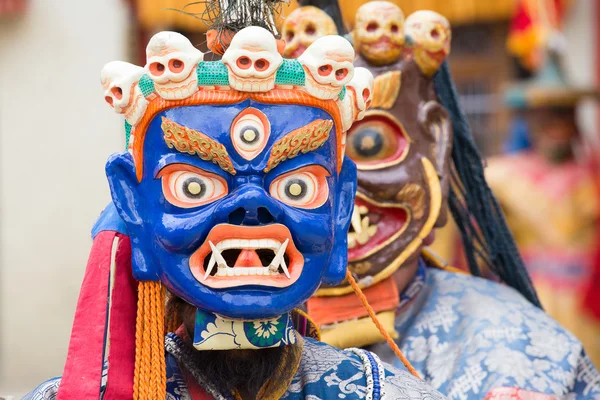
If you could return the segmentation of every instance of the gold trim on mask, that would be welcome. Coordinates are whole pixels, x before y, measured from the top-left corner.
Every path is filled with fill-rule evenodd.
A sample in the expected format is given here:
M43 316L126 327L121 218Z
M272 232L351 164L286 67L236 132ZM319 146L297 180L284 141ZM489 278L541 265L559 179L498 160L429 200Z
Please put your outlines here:
M409 183L402 188L396 195L395 197L398 201L410 204L413 214L414 218L418 220L422 218L425 212L424 201L426 194L423 188L419 185L415 183Z
M356 164L358 170L377 170L387 168L398 164L402 162L408 155L410 148L410 146L413 141L402 124L395 116L388 112L384 111L376 110L369 111L365 114L365 118L373 116L380 116L384 117L388 119L398 127L407 140L407 146L402 156L395 160L383 163L379 163L371 165L361 165L358 161Z
M428 218L420 232L390 264L382 271L375 275L368 285L359 282L359 286L363 289L369 286L372 286L392 275L409 257L417 251L422 244L424 240L434 227L440 213L442 202L442 191L440 181L436 169L428 158L422 158L421 160L431 194L430 199L430 213ZM324 288L318 290L314 296L339 296L354 292L351 286L344 287Z
M236 171L234 167L225 147L221 144L200 132L176 123L162 116L162 122L161 127L164 134L164 140L169 148L173 148L180 152L192 155L196 155L201 159L205 161L211 161L230 174L235 175Z
M374 81L374 86L372 103L371 107L376 108L389 109L393 107L398 97L401 86L401 71L390 71L376 77Z
M333 126L333 120L318 119L308 124L289 133L273 145L267 165L263 172L268 172L284 161L298 156L300 152L303 154L314 151L323 145L329 137L330 132Z

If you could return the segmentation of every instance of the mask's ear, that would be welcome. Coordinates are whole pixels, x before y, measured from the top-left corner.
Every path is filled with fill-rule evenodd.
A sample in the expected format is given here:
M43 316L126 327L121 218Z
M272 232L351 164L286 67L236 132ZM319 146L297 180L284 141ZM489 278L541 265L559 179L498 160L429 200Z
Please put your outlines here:
M453 132L450 118L443 106L436 101L430 101L421 105L419 111L419 121L425 132L428 133L430 140L434 142L433 151L434 164L440 180L444 201L447 199L450 181L450 168L453 138Z
M138 280L150 280L155 281L159 279L159 272L155 264L150 262L150 244L144 240L144 211L142 197L139 193L140 184L137 179L134 162L130 153L119 153L111 156L106 165L106 172L113 202L120 216L125 223L130 236L132 248L132 264L134 277Z
M357 188L357 172L356 165L347 157L345 157L339 178L340 186L340 191L338 195L338 202L335 209L334 232L334 242L331 257L323 278L324 282L329 285L337 285L345 278L347 266L348 252L347 238L353 210L354 206L354 201Z

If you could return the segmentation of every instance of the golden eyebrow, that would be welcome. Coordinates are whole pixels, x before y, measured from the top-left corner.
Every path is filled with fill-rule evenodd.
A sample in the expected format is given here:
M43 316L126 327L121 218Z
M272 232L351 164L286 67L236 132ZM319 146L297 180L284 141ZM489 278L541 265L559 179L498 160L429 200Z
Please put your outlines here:
M164 134L164 140L169 148L174 148L180 152L199 156L199 158L205 161L211 161L230 174L235 175L236 171L224 145L217 142L206 135L200 132L176 123L162 116L162 122L161 127Z
M373 96L371 108L391 109L395 104L399 94L401 86L401 71L391 71L376 77L374 83Z
M329 137L330 132L333 126L333 121L329 120L319 119L308 124L289 133L273 145L267 165L264 171L268 172L287 159L295 158L300 152L304 154L317 149L323 145Z

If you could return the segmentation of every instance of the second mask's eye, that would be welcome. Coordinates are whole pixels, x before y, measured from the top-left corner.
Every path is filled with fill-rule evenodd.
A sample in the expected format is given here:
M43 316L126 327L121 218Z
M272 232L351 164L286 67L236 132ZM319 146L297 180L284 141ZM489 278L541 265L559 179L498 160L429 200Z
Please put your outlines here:
M260 110L253 108L248 108L241 112L235 119L232 124L231 131L231 140L235 149L244 159L249 160L253 159L262 152L266 145L270 135L270 124L268 118Z
M210 203L219 199L226 195L228 190L226 181L219 176L190 166L181 164L175 164L169 166L162 171L160 175L162 182L163 193L167 201L175 206L183 208L191 208Z
M308 209L318 208L325 203L329 196L329 187L326 179L329 174L322 166L308 166L295 171L292 171L279 177L272 182L270 186L270 193L273 197L286 204L296 207Z
M409 145L409 141L402 126L397 122L385 116L376 114L366 115L364 120L354 125L348 133L347 142L347 154L357 165L359 169L376 169L394 163L400 162L408 152Z

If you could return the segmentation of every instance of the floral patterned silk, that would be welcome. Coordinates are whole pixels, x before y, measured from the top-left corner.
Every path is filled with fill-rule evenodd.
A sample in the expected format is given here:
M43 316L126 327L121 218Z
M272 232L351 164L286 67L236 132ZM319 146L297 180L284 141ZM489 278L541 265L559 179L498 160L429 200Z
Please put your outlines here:
M426 285L414 298L411 304L397 316L396 328L400 335L399 343L404 353L418 371L432 386L452 399L483 399L492 388L511 387L576 399L600 399L600 375L585 353L580 342L543 311L532 305L517 292L511 288L483 279L427 267ZM370 347L385 361L399 363L390 353L386 344Z
M287 390L281 400L325 400L334 399L355 400L368 398L368 384L373 380L372 372L355 352L343 351L309 338L305 338L300 365ZM384 380L379 385L379 390L385 392L385 400L410 400L419 399L436 400L444 398L441 394L408 373L403 367L399 369L384 364ZM171 353L166 353L167 375L167 400L193 400L187 388L184 376L175 357ZM24 400L55 400L61 378L56 378L42 384L34 391L25 397ZM222 394L209 387L204 386L216 400L231 400L232 396Z
M277 318L262 320L250 321L228 320L197 308L194 333L194 347L198 350L221 350L244 349L256 349L278 347L296 343L296 332L293 327L291 316L286 314Z

